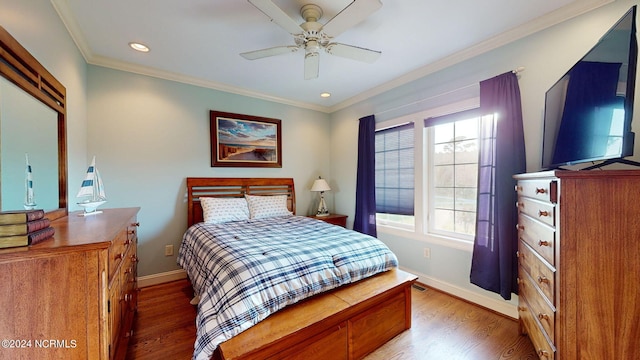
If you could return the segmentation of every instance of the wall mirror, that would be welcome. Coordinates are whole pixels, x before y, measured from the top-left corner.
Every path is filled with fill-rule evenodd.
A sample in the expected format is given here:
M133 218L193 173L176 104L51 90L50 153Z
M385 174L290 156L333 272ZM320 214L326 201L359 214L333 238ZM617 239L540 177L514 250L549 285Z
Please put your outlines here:
M37 208L44 209L51 220L67 215L67 175L66 132L66 88L54 77L0 25L0 74L4 78L0 78L0 211L24 210L25 194L26 165L27 155L32 169L34 195Z

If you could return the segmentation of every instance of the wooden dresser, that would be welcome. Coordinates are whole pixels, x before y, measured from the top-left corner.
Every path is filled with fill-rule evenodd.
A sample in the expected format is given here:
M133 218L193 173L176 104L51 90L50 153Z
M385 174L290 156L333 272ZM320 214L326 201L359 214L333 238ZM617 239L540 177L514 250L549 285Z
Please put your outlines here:
M104 209L102 214L82 217L74 213L52 222L55 232L54 238L33 246L0 250L0 342L0 359L124 359L137 303L137 214L140 208Z
M589 171L555 171L517 175L519 248L519 311L521 331L530 337L541 359L635 359L640 357L640 259L640 170L606 171L593 170Z

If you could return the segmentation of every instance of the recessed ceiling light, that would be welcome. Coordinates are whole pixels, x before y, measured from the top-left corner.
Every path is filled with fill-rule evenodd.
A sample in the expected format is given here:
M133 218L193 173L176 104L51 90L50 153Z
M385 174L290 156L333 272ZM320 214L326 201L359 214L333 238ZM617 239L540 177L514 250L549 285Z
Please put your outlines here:
M145 45L140 43L134 42L130 42L129 45L131 48L137 51L144 52L148 52L151 50Z
M320 94L321 97L326 98L327 98L331 96L331 94L327 92L324 92Z

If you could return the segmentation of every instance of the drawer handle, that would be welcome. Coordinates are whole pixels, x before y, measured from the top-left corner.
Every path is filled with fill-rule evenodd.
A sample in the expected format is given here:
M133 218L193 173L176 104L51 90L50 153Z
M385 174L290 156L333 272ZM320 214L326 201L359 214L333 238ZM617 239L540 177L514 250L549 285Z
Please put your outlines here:
M524 225L516 224L516 229L519 231L523 231L525 229Z
M540 284L544 283L549 284L549 282L548 278L542 276L538 276L537 280Z
M518 192L523 190L522 186L516 185L515 187L515 191Z
M114 256L114 260L117 260L122 259L123 255L122 253L119 253Z
M132 230L128 230L128 234L131 235L135 234L136 230L134 229Z
M124 336L126 337L124 338L129 338L133 337L134 333L134 332L133 328L132 330L126 332Z
M131 255L130 259L134 262L139 262L139 258L134 254L132 255Z
M124 295L124 301L126 302L130 302L132 298L132 295L128 293Z
M543 188L536 188L536 194L545 194L547 193L547 189Z
M540 210L539 213L539 217L546 216L544 217L550 216L550 213L547 211Z
M518 285L522 285L524 284L522 280L518 277L517 277L516 281Z
M524 208L524 203L522 202L516 202L516 207L520 209L520 208Z
M539 312L538 317L541 320L549 320L549 316L548 314L540 313Z
M548 358L549 357L549 353L547 351L540 349L539 351L538 349L538 353L539 357L544 357Z
M124 241L123 245L125 245L125 246L130 244L132 242L130 241L132 240L128 239Z
M133 226L139 227L140 225L140 223L139 222L136 222L131 224Z
M521 253L518 251L516 253L516 257L519 258L523 257Z
M539 240L538 244L540 247L545 246L550 246L550 243L547 241Z
M528 309L524 306L520 306L519 305L518 310L523 312L527 310Z

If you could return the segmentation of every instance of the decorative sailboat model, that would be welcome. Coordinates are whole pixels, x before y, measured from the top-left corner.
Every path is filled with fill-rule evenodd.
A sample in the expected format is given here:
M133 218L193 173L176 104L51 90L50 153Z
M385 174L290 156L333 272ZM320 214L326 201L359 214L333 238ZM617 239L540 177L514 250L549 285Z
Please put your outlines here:
M33 185L32 169L29 160L28 154L25 154L26 165L25 172L25 199L24 206L25 210L30 210L35 209L37 205L35 202L35 198L34 194Z
M95 165L95 157L94 155L92 162L87 171L85 178L77 195L78 198L85 198L77 204L84 209L84 213L80 214L82 216L92 215L102 213L102 211L97 211L97 208L107 202L103 183L98 170Z

